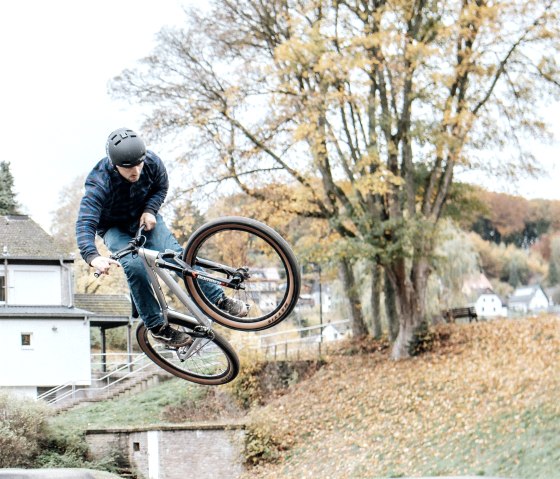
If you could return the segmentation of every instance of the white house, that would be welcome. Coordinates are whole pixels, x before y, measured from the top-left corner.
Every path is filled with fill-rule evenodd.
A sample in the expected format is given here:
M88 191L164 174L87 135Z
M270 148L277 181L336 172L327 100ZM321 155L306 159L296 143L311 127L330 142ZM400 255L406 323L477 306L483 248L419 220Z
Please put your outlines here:
M89 312L73 307L73 276L72 269L74 258L62 251L50 236L37 224L25 215L0 216L0 307L0 387L23 395L36 396L53 387L72 381L79 385L91 384Z
M518 287L509 298L508 303L509 308L511 311L523 313L547 311L550 305L550 300L540 285L531 285L527 286Z
M285 294L279 288L281 283L279 273L275 268L263 268L259 269L251 269L252 289L254 295L259 295L254 300L258 302L259 306L262 310L269 310L273 308L278 304L280 295Z
M330 324L328 324L322 331L323 342L324 341L335 341L343 338L344 335L334 326Z
M507 316L507 307L504 306L500 297L490 288L486 288L478 292L478 296L474 304L477 315L480 318L490 318L503 316L503 317Z

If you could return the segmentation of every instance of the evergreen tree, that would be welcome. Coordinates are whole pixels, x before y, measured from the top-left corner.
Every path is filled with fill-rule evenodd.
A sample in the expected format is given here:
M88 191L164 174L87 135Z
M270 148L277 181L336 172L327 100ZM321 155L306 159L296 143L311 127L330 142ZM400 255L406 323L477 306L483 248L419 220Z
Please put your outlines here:
M10 166L9 162L1 161L0 164L0 214L4 215L9 214L17 214L18 206L15 197L16 196L13 190L14 182L13 177L10 170Z

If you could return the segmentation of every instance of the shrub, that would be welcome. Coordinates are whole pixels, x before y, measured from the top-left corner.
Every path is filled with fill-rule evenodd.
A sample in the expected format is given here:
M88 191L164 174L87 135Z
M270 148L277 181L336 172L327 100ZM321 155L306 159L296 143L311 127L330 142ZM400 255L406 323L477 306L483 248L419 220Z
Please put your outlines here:
M230 391L241 407L248 409L254 406L264 405L271 399L287 392L289 387L309 377L325 364L320 360L311 361L301 360L295 361L250 362L243 366L236 380L228 385Z
M45 440L47 433L47 421L48 411L45 405L30 399L19 398L0 392L0 468L17 467L23 467L31 465L35 457L39 454L41 445Z
M32 399L25 399L4 393L0 393L0 468L84 468L99 469L115 472L122 461L120 457L109 457L96 461L89 461L88 447L83 435L76 431L69 431L65 429L54 429L47 424L50 411L46 404Z
M243 408L248 409L255 405L263 404L263 393L259 376L263 368L263 363L257 362L253 363L248 363L242 367L240 372L236 380L228 385L234 397Z
M280 451L283 449L279 440L272 435L269 425L262 423L253 423L248 426L246 430L244 449L244 453L245 463L250 466L277 461L280 456Z
M408 351L411 356L416 356L433 350L439 342L439 336L435 330L429 325L427 321L423 321L415 330L408 346Z
M111 454L96 460L92 460L89 453L89 449L83 432L77 429L59 428L48 427L47 434L43 442L41 451L35 460L33 466L37 468L82 468L103 470L115 473L118 472L120 467L127 467L128 465L122 455L119 451L115 451Z

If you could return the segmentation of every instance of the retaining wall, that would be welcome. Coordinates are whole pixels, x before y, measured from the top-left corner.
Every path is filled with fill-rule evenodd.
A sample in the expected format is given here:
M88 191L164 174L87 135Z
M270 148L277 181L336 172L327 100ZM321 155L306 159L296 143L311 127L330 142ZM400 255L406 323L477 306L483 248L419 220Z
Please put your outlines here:
M85 435L92 456L99 458L118 451L128 460L133 470L146 479L183 479L187 477L196 477L202 479L237 479L244 470L242 453L245 434L242 424L227 425L189 424L190 425L156 427L88 430Z

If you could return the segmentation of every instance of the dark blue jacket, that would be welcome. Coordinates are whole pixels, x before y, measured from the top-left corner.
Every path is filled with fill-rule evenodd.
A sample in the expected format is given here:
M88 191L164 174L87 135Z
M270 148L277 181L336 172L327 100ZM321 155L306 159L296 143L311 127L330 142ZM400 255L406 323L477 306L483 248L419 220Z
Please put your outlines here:
M95 237L96 233L102 236L110 227L117 226L132 233L138 228L141 215L146 211L156 215L164 201L168 191L169 183L167 173L162 161L156 154L148 149L140 177L137 182L131 183L121 176L108 158L102 159L93 169L88 176L85 183L85 193L81 201L76 227L76 237L81 256L89 265L95 257L100 255L95 245Z

